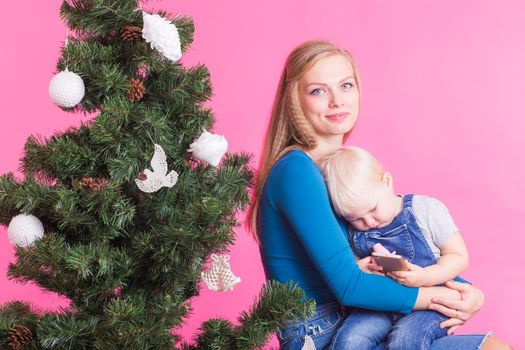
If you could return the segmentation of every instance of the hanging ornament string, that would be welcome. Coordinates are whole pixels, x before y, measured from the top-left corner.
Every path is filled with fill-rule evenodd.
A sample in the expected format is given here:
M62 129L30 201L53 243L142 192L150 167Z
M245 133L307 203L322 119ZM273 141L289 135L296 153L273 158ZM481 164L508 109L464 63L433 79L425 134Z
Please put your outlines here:
M146 133L150 139L153 144L155 144L156 143L151 136L147 130L146 129Z
M69 38L69 32L67 29L63 53L63 57L65 66L64 70L56 74L51 80L49 86L49 95L54 103L64 108L71 108L80 103L84 96L85 92L85 86L81 77L77 74L68 70L68 55L66 49L69 43L68 36Z
M68 40L69 34L69 29L66 29L66 35L64 49L64 55L65 71L68 71L68 61L69 59L67 53L67 49L69 42L69 38Z

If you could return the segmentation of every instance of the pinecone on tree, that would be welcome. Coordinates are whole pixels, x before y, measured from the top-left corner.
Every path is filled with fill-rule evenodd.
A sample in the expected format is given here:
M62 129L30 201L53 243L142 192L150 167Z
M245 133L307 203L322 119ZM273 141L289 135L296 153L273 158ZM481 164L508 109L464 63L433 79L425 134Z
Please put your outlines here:
M9 330L7 340L8 348L12 350L18 350L22 349L27 345L29 345L32 341L33 337L32 333L30 329L23 325L15 325Z
M130 87L128 93L128 98L133 101L138 101L142 99L144 95L145 91L145 87L143 81L139 79L135 78L131 78L130 81Z
M80 185L85 189L94 192L100 192L107 184L109 182L108 179L102 178L83 177L80 181Z
M140 27L136 26L125 26L121 32L121 36L122 40L126 42L130 42L138 40L143 37L142 36L142 30Z

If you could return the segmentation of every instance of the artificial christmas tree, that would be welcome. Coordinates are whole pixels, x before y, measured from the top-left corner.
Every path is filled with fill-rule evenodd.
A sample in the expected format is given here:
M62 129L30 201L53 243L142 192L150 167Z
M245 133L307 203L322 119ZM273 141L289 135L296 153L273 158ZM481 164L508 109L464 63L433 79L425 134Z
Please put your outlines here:
M90 122L47 139L32 136L27 141L21 168L25 177L19 180L10 173L0 177L0 223L7 225L18 215L31 215L41 222L45 232L30 244L16 247L16 260L9 268L9 277L20 282L33 281L43 288L70 298L70 307L53 313L33 311L28 304L16 301L0 306L0 348L45 349L251 349L263 346L268 336L284 320L305 315L312 311L313 303L303 301L304 294L296 287L272 282L266 285L249 312L242 312L237 326L222 318L206 321L192 343L177 344L178 337L172 334L191 310L189 298L198 295L201 273L211 253L224 253L233 242L236 212L244 209L248 201L247 189L252 177L247 154L224 154L226 141L220 138L211 148L195 143L204 130L213 130L213 112L202 105L212 96L209 75L205 66L186 68L176 61L191 42L194 28L190 18L172 17L165 13L150 14L137 10L138 0L69 0L62 3L61 14L72 34L57 65L57 71L64 71L66 66L80 76L86 91L76 106L61 105L66 111L97 112ZM140 84L131 83L135 91L130 96L130 82L140 76ZM138 37L138 28L142 28L142 39Z

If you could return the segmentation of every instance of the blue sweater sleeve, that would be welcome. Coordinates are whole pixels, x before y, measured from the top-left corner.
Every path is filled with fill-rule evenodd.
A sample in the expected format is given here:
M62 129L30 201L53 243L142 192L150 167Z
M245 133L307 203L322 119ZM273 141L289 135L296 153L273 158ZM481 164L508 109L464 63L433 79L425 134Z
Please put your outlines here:
M408 313L412 310L418 293L418 289L405 287L385 277L363 273L358 267L348 242L347 235L341 228L331 207L327 190L324 180L320 171L313 161L304 154L299 153L295 156L289 157L273 169L271 176L273 178L270 196L274 199L274 204L290 223L308 255L330 289L341 304L348 306L362 307L367 309Z

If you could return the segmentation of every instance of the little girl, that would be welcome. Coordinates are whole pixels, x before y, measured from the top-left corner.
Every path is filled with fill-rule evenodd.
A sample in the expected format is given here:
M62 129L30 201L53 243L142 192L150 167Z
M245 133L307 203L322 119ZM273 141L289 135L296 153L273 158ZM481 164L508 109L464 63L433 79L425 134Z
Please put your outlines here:
M400 196L394 193L392 175L384 170L378 161L365 150L355 147L340 149L323 160L322 167L334 208L336 212L350 222L349 235L354 252L361 259L358 263L364 272L377 273L382 271L381 267L372 263L370 256L374 246L379 243L390 251L394 251L408 261L410 271L395 271L386 274L404 286L417 287L438 285L452 279L463 281L457 276L468 267L468 252L458 229L444 204L429 196L411 195ZM371 349L385 340L387 349L430 349L431 342L446 335L446 329L440 329L440 324L446 317L434 311L415 311L407 315L397 313L362 310L356 310L343 327L349 328L341 333L349 337L346 341L356 349Z

